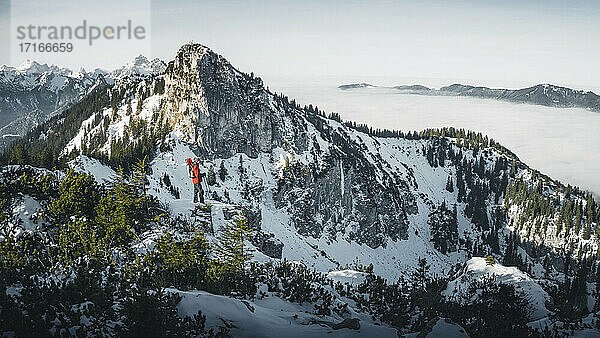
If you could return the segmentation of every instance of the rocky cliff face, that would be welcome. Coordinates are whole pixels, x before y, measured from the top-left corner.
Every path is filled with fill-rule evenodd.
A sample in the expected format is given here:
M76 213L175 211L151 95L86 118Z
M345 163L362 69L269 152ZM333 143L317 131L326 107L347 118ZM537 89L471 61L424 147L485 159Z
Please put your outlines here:
M399 168L385 168L386 164L379 154L371 154L368 143L360 138L356 138L344 128L324 128L318 123L314 123L312 128L323 128L315 131L319 138L323 137L330 145L325 149L319 148L319 142L312 141L308 164L290 163L283 173L275 197L278 207L287 206L298 231L302 234L318 237L325 236L333 239L339 234L344 234L346 239L369 245L373 248L385 246L388 240L407 239L408 214L416 214L418 210L415 197L411 191L406 179L397 171ZM312 116L315 121L323 118Z
M228 157L238 153L242 153L255 158L259 152L269 151L283 141L277 130L282 126L282 115L270 106L269 95L262 86L262 80L237 71L224 59L203 46L195 44L182 46L174 61L169 63L165 76L166 108L171 125L182 132L185 139L197 143L202 154L212 157Z
M230 157L241 153L255 159L260 153L270 153L277 148L302 157L302 162L288 163L282 173L274 199L277 207L290 211L292 222L301 234L316 237L327 235L333 238L339 233L345 233L349 239L375 247L385 245L388 239L406 239L407 214L417 212L416 203L405 182L383 169L384 163L379 159L366 157L364 151L365 145L352 139L344 128L331 128L323 117L315 113L308 114L282 97L276 96L265 89L261 79L238 71L224 59L203 46L190 44L182 47L175 60L169 63L165 78L165 106L171 125L182 133L185 140L198 145L199 153L211 159ZM325 142L328 148L321 148Z
M134 60L119 68L111 72L108 77L114 80L129 78L142 78L146 76L156 75L163 74L165 70L166 66L165 62L156 58L149 61L144 55L138 55Z

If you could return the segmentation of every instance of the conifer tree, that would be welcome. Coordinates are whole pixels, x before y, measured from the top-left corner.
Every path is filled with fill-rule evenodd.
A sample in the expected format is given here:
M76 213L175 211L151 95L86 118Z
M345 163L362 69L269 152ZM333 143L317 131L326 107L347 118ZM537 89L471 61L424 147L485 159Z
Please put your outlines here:
M216 175L214 169L215 168L211 165L208 170L207 175L207 184L211 186L215 185L216 183Z
M454 186L453 181L451 176L449 176L447 181L446 188L447 191L452 193L454 190Z
M208 265L208 256L210 252L210 246L203 233L197 232L190 239L182 241L177 239L172 233L168 232L157 240L154 252L147 256L148 264L158 269L164 277L166 282L170 282L176 284L193 285L204 279L205 272Z
M596 311L600 310L600 264L598 264L596 271L596 286L595 284L596 293L595 297L596 299L593 310Z
M591 227L589 223L586 223L583 227L582 238L585 240L589 240L591 236Z
M517 164L515 160L513 159L511 167L510 176L514 178L516 176L517 172Z
M140 98L138 100L136 111L137 114L141 113L141 112L143 108L143 99L140 95Z
M133 227L132 220L133 218L131 214L134 203L133 191L127 181L126 175L120 167L109 183L110 191L101 199L97 209L97 223L106 231L107 247L124 244L130 240Z
M218 171L219 177L222 180L220 181L225 181L225 180L227 176L227 171L224 165L224 161L221 161L220 167Z
M416 287L424 290L427 286L429 279L429 272L430 266L427 262L427 258L419 258L416 270L413 273L414 282Z
M247 263L253 256L251 248L246 243L250 237L250 230L247 225L247 218L242 214L234 218L234 221L228 225L221 228L221 232L214 246L214 252L217 259L218 269L224 272L238 272L244 269Z
M52 201L49 206L49 213L55 223L61 223L71 216L80 217L92 218L94 209L99 199L99 188L94 178L89 174L75 172L72 168L66 172L65 178L61 182L58 188L58 197Z
M241 154L239 157L239 163L238 168L240 175L243 175L245 172L244 164L243 163L243 158Z
M158 217L157 209L152 207L157 203L147 193L147 183L145 168L145 161L142 160L135 165L131 176L126 175L123 169L119 168L108 184L109 190L100 200L96 209L96 221L105 232L104 238L106 242L107 247L112 247L116 245L122 245L129 242L133 237L135 232L143 230L149 222Z
M581 228L581 217L582 219L581 211L581 207L579 203L578 202L576 206L575 225L575 231L577 235L580 232Z
M458 172L457 170L457 184L458 194L457 198L458 202L460 202L464 200L466 196L466 189L462 173L463 172L459 170Z

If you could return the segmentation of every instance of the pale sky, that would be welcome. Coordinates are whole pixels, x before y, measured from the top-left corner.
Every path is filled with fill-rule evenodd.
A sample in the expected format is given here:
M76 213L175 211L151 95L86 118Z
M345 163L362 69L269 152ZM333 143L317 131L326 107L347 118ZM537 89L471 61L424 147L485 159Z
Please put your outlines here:
M362 77L388 77L450 79L471 79L479 84L510 83L551 83L585 89L600 88L600 1L361 1L199 1L185 0L181 1L151 1L150 56L170 60L182 44L192 40L206 45L223 55L239 68L268 78L279 76L314 78L325 76ZM57 59L42 55L40 61L49 60L74 69L98 67L112 69L128 61L139 52L131 48L124 48L104 60L99 52L82 57L80 62ZM7 0L0 0L0 40L5 46L16 48L10 44L10 12ZM87 1L80 1L82 8L76 9L61 5L61 1L52 1L61 10L54 13L46 7L38 13L31 13L32 17L55 16L59 17L79 16ZM0 64L19 64L7 52L8 48L0 48Z

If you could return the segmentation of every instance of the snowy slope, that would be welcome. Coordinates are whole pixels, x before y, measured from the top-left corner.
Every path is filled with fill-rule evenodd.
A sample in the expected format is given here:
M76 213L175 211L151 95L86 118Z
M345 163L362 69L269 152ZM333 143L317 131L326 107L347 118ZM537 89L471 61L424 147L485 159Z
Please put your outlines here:
M420 333L409 334L402 336L407 338L411 337L420 338L435 338L439 337L450 338L468 338L469 336L461 326L455 323L448 319L444 318L439 318L428 325L428 327Z
M523 292L530 305L531 313L531 319L536 320L546 317L550 313L545 306L546 302L550 301L550 297L535 280L515 267L506 267L499 264L487 265L485 258L479 257L473 257L467 261L464 268L456 278L448 283L448 287L442 293L446 298L459 302L468 302L472 300L463 298L471 281L481 280L485 275L494 278L495 282L509 284L515 286L516 290Z
M73 169L80 172L86 172L92 174L97 182L101 183L105 183L111 179L115 175L115 171L109 167L104 165L96 159L88 157L84 155L80 155L74 160L69 164Z
M347 269L348 270L332 271L328 273L327 277L337 282L345 283L349 283L355 285L362 283L365 279L366 273Z
M441 275L447 273L448 269L465 258L464 254L454 253L448 256L441 254L432 247L426 225L427 211L411 216L411 221L408 240L389 241L386 247L373 248L353 242L340 234L335 238L315 238L299 235L289 220L289 214L284 210L277 209L273 201L273 193L277 186L274 164L271 159L285 152L280 149L275 149L272 155L264 154L255 159L244 157L243 165L246 179L251 182L260 182L265 189L260 195L259 204L262 216L261 223L262 231L273 234L284 243L283 258L300 261L325 272L338 266L352 263L357 256L360 262L373 263L375 272L391 280L395 280L404 274L413 270L419 257L428 257L435 273ZM149 192L171 207L173 213L189 217L194 206L192 202L193 185L187 175L185 160L196 155L188 145L177 140L177 135L173 135L174 145L172 150L158 155L151 163L152 173ZM243 198L242 183L238 174L239 156L226 159L219 159L203 161L201 171L206 172L212 167L217 169L222 160L229 176L224 182L217 178L217 184L209 188L209 193L223 197L227 191L232 204L240 206L250 204ZM426 173L421 169L416 177L419 186L431 191L442 190L448 174L442 169ZM98 178L106 178L112 170L96 161L86 161L79 164L79 168L86 170ZM401 155L397 153L395 157L396 161L402 159L411 165L415 171L422 165L423 158L417 155ZM177 200L161 182L165 174L170 177L171 185L179 190L181 198ZM390 144L384 143L386 151L395 146L405 146L407 154L419 146L412 148L407 144L394 142ZM441 196L433 196L435 202L440 203L444 199L449 202L457 198L443 193ZM424 201L419 204L420 210L429 210ZM300 161L304 157L300 154L295 156ZM398 170L406 170L403 166L399 165ZM470 229L471 225L465 225L464 230ZM325 251L325 258L319 251ZM221 226L216 223L213 227Z
M445 319L441 319L436 322L431 331L424 337L431 338L437 337L456 338L461 338L470 337L466 333L464 329L458 325L449 321Z
M341 323L344 318L334 317L318 317L309 313L311 309L308 305L303 306L296 303L288 302L277 297L270 296L252 301L239 300L200 291L181 291L167 288L167 292L176 293L183 297L177 307L180 317L193 316L200 311L207 317L206 328L217 328L225 325L233 336L248 337L308 337L312 336L345 337L397 337L396 330L384 325L375 325L364 315L360 323L360 329L356 330L347 328L333 329L332 325Z

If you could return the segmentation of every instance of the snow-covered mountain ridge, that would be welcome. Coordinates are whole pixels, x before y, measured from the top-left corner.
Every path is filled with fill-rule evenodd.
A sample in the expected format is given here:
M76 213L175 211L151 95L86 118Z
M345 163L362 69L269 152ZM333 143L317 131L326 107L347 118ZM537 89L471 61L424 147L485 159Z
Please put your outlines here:
M0 150L13 140L23 136L30 130L48 118L52 113L56 113L81 99L94 88L127 78L149 76L163 73L166 66L163 61L156 59L149 61L146 57L140 55L132 62L114 71L110 72L98 68L91 72L82 69L75 71L53 65L41 64L31 60L27 60L17 67L1 66L0 71L0 131Z
M169 65L164 78L164 94L150 94L162 79L154 78L133 83L125 82L112 89L127 93L116 109L108 107L88 118L75 138L69 142L62 154L77 152L107 160L117 143L124 147L133 146L147 135L140 134L165 123L175 131L165 140L168 151L158 153L152 161L154 189L166 203L188 202L192 187L185 173L185 158L196 156L204 158L202 171L217 171L222 161L228 173L226 179L209 188L212 199L230 200L256 215L254 228L270 233L286 231L278 234L289 259L300 259L325 268L347 263L348 258L359 256L360 260L384 267L384 276L395 279L416 263L418 257L427 255L444 274L451 266L464 260L471 253L502 253L513 224L522 219L522 205L513 205L508 213L501 212L506 188L513 177L545 186L544 195L566 198L560 184L535 172L485 138L483 144L475 144L475 134L457 139L413 134L396 137L378 137L299 107L282 96L270 93L262 85L262 80L237 71L224 59L201 45L185 45ZM430 229L430 220L440 213L452 216L452 205L457 205L456 226L447 239L455 249L443 254L431 248L438 229ZM560 252L573 248L590 257L596 255L597 239L583 240L577 233L568 240L549 232L543 237L548 250ZM165 175L170 178L172 187L181 193L179 202L160 183ZM283 171L275 166L280 157L289 158ZM332 256L325 260L318 255L306 254L322 251ZM586 206L585 196L580 193L569 193L582 196L577 203ZM536 234L529 232L523 239L528 240ZM448 180L452 181L452 192L447 190ZM142 122L146 128L131 128ZM598 223L591 219L591 229Z
M109 178L119 165L126 167L145 156L149 161L148 192L168 207L170 212L202 225L212 240L238 210L242 209L252 230L251 244L257 251L255 258L259 262L296 261L322 272L340 268L356 260L365 265L373 264L373 271L391 282L410 275L419 264L419 258L426 258L433 274L440 277L482 268L473 264L471 257L493 255L511 268L505 281L526 280L531 289L539 290L544 285L557 286L566 275L573 275L573 263L585 261L591 278L596 267L598 207L584 192L563 185L531 169L508 150L483 135L451 128L406 134L392 131L371 130L367 127L343 122L334 114L328 117L311 107L300 107L288 98L265 89L261 79L239 71L221 56L198 44L184 45L162 75L129 78L96 90L68 112L57 115L12 147L8 161L46 165L47 157L91 173L99 181ZM202 157L201 168L210 178L207 195L212 206L204 215L193 215L192 188L185 165L185 158ZM556 305L536 303L536 319L558 311ZM150 232L141 238L152 238Z

